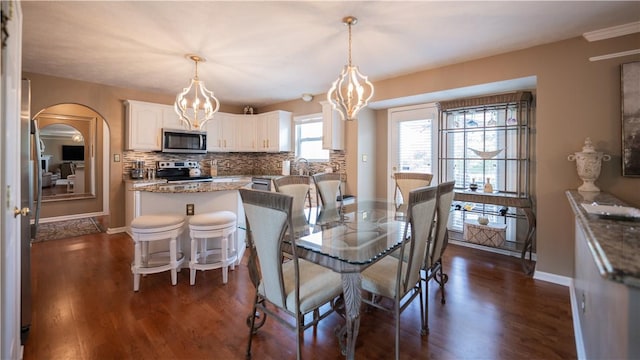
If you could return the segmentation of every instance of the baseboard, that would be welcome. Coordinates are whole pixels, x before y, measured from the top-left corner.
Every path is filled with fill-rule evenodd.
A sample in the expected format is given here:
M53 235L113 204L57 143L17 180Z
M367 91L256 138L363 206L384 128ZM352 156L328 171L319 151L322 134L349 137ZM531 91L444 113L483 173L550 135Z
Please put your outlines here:
M576 345L577 359L586 359L585 344L584 344L579 315L580 308L576 297L574 284L573 279L570 284L570 297L572 313L574 333L575 341Z
M112 228L108 228L106 231L107 234L115 234L125 232L127 231L127 227L126 226L124 227Z
M572 286L572 278L551 273L543 272L536 270L533 277L534 279L549 282L560 285L569 287Z
M86 213L69 215L53 217L44 218L40 218L39 223L42 224L46 223L62 221L79 219L91 217L96 217L108 215L106 213L102 212L95 212L93 213Z

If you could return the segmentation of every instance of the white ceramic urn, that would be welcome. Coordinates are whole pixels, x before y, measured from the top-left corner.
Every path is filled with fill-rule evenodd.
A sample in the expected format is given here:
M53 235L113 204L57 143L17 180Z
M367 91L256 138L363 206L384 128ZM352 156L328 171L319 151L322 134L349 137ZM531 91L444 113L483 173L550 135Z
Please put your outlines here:
M583 183L578 189L579 191L588 192L598 192L601 190L594 184L600 174L602 161L609 161L611 156L595 150L590 138L586 137L582 152L577 152L568 156L568 161L576 161L577 171L578 175L583 182Z

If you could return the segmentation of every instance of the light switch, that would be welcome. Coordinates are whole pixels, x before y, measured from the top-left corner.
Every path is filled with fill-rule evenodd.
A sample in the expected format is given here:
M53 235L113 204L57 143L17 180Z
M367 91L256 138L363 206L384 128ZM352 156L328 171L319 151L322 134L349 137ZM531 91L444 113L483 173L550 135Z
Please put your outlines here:
M120 162L120 154L114 154L114 162Z

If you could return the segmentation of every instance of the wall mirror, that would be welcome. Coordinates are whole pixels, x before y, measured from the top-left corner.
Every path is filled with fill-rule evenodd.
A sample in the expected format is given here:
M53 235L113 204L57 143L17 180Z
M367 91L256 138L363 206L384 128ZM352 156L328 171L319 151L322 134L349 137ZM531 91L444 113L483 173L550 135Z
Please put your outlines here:
M37 116L40 131L41 157L41 165L43 173L42 190L42 198L44 202L90 198L94 198L96 194L95 178L96 174L95 164L96 118L92 117L64 114L45 114Z

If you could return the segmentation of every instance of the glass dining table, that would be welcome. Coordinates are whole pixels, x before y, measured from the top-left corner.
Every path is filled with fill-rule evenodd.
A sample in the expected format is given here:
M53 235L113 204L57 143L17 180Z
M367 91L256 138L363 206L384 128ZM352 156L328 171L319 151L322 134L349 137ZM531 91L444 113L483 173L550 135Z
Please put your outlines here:
M362 301L361 286L361 272L400 247L404 238L406 224L404 213L397 212L394 204L383 201L358 201L342 208L310 209L310 214L293 216L294 237L286 236L284 252L296 251L298 257L330 269L341 274L343 290L345 326L339 334L342 352L349 359L354 359L356 339L359 331L360 311Z

